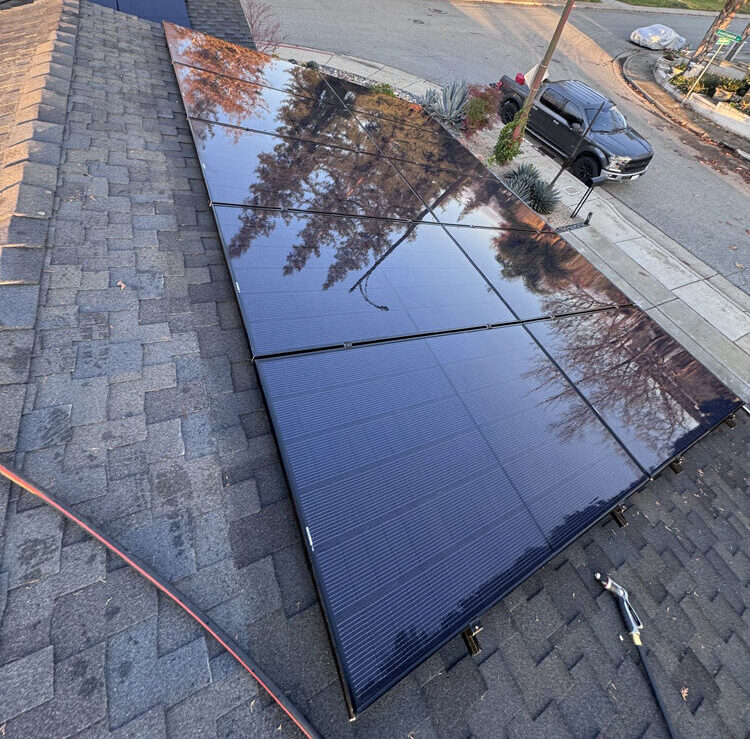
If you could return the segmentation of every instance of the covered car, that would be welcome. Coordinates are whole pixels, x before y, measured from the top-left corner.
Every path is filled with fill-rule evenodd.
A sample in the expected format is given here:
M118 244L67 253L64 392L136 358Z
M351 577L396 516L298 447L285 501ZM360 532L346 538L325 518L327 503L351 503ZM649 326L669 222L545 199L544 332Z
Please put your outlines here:
M678 34L671 28L665 25L659 24L654 24L649 26L639 28L633 31L630 37L631 41L640 46L655 50L666 49L670 49L679 50L686 46L686 39Z

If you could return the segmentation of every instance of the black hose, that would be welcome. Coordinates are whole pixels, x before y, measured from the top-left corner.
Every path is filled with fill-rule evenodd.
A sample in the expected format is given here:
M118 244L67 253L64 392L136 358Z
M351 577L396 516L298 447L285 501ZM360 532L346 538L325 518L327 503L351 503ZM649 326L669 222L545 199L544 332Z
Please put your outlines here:
M655 681L650 671L646 657L646 649L641 645L635 645L647 676L653 695L662 714L669 734L672 739L679 739L679 736L673 726L667 709L663 702Z
M266 674L238 644L207 616L200 611L191 601L167 581L162 579L154 570L124 549L120 544L105 534L95 525L75 512L64 503L24 478L9 468L0 464L0 474L29 493L39 498L79 526L132 567L180 607L204 629L219 642L262 687L308 739L323 739L318 732Z

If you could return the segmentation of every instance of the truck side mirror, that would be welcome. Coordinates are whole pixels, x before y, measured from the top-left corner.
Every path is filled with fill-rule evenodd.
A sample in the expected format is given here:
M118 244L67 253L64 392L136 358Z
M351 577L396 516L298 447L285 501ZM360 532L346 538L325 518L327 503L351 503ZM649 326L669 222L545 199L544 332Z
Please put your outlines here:
M579 133L583 131L583 127L581 122L577 121L574 121L571 125L571 127L574 132Z

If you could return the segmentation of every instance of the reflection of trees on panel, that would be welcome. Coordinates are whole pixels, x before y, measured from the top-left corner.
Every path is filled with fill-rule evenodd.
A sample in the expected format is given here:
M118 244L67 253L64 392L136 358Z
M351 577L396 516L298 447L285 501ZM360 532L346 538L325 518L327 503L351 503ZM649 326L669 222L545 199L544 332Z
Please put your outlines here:
M322 81L321 77L313 70L279 60L262 53L186 28L169 23L164 23L165 35L174 61L258 84L268 84L272 81L279 80L296 82L301 90L313 87ZM284 89L283 85L278 89Z
M577 383L595 408L615 411L622 425L635 431L643 442L659 448L670 448L675 438L705 422L715 400L728 400L729 396L722 384L694 358L654 323L647 314L636 308L617 311L605 311L552 322L550 347L554 347L554 358L564 367L574 367L583 376ZM589 411L581 405L564 418L564 423L556 429L564 436L573 438ZM559 381L558 371L545 358L532 373L543 387ZM571 386L552 396L549 402L557 402L576 392Z

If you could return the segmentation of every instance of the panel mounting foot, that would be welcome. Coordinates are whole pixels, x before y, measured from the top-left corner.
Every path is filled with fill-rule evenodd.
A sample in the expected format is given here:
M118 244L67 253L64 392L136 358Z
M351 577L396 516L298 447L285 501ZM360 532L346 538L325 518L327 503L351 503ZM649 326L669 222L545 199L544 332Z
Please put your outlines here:
M613 509L611 514L614 519L619 527L624 527L628 525L628 522L624 515L626 510L625 505L621 504Z
M675 474L680 474L683 470L684 457L678 457L670 463L670 467Z
M733 429L736 427L737 423L736 419L736 415L732 412L725 420L726 425L730 428Z
M468 650L471 655L474 656L478 655L481 651L481 646L477 638L478 635L483 629L482 625L477 622L467 627L462 633L463 638L466 644Z

